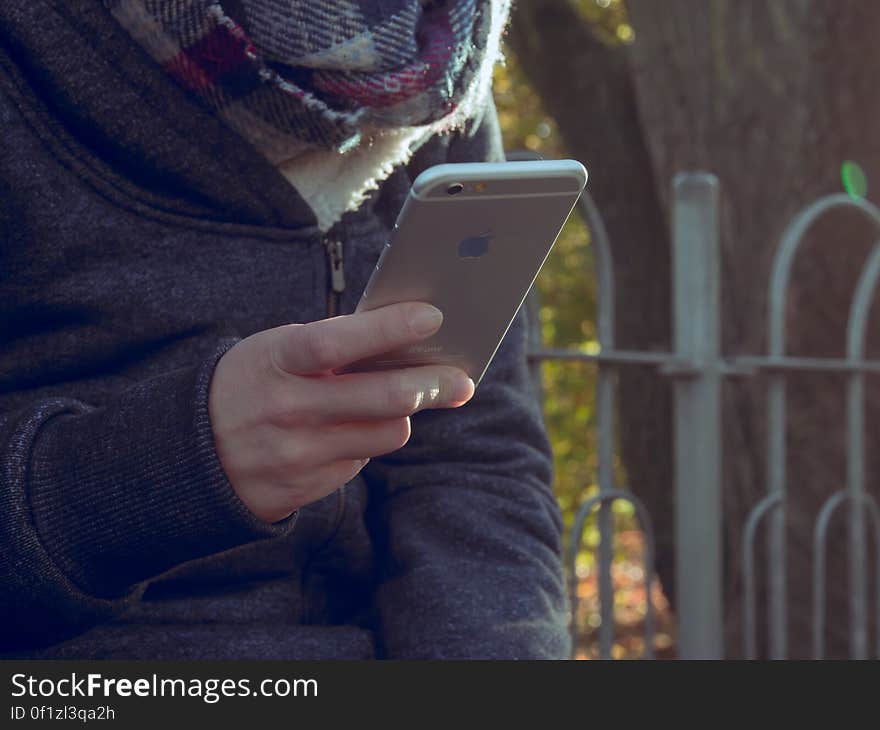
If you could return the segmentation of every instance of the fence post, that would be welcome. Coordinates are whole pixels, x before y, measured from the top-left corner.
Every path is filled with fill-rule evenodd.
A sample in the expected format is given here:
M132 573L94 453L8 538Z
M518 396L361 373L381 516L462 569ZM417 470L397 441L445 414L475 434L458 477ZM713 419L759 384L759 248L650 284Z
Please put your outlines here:
M675 355L692 366L679 374L674 385L676 539L676 584L679 657L683 659L719 659L723 657L722 600L721 439L720 289L719 184L716 177L706 172L681 173L673 179L673 206L672 227Z

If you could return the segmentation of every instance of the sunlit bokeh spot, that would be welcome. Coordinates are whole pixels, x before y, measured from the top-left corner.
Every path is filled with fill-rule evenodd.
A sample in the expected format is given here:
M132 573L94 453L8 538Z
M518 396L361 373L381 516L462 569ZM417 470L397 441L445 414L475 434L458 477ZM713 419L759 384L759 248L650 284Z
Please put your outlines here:
M622 24L617 27L616 32L618 38L625 43L630 43L634 40L635 36L634 32L631 26L627 24Z

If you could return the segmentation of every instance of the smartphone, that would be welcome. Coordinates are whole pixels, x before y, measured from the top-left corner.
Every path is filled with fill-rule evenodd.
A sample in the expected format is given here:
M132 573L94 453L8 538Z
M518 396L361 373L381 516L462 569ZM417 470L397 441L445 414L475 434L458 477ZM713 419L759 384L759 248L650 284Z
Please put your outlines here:
M432 364L449 364L462 368L478 386L585 186L588 174L583 165L575 160L552 160L491 163L460 163L432 166L417 177L355 311L369 310L404 301L430 302L444 313L443 324L436 334L421 342L349 364L337 373L369 371Z

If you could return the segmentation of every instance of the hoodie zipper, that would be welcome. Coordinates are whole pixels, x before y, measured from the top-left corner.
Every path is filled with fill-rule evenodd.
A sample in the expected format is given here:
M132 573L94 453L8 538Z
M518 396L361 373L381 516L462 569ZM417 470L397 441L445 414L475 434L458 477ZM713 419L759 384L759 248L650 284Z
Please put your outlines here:
M341 240L335 237L326 237L322 240L327 253L328 269L330 273L330 284L327 297L327 318L336 316L339 312L341 296L345 289L345 280L343 256L343 245Z
M326 233L321 239L326 252L329 275L329 285L327 293L327 318L333 317L338 314L340 306L341 296L345 289L345 275L344 270L343 247L341 239L330 233ZM303 611L303 622L307 624L312 622L313 613L309 596L309 580L312 574L314 561L317 556L327 550L340 530L344 519L345 509L345 484L337 490L336 514L328 534L307 560L302 573Z

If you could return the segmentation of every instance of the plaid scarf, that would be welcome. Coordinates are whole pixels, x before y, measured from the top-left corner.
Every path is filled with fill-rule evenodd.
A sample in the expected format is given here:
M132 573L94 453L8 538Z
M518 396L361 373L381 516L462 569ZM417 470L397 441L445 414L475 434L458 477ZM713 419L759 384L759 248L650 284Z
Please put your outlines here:
M226 0L222 3L206 0L102 0L115 18L165 70L275 164L280 166L309 150L322 149L345 153L360 146L371 146L382 136L408 130L406 152L391 153L397 163L433 134L456 129L477 111L491 85L491 69L499 55L499 39L507 19L510 0Z

